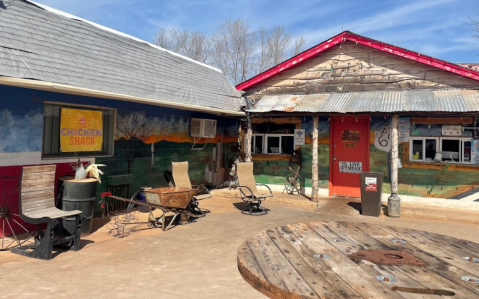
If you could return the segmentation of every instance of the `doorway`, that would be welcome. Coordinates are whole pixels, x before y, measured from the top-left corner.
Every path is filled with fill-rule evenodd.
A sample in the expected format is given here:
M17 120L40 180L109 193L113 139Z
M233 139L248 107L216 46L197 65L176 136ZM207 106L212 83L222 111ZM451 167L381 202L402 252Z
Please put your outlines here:
M330 167L329 196L337 196L360 197L360 189L359 172L369 172L369 144L370 134L369 129L370 121L369 116L332 116L330 120L331 129L330 130Z

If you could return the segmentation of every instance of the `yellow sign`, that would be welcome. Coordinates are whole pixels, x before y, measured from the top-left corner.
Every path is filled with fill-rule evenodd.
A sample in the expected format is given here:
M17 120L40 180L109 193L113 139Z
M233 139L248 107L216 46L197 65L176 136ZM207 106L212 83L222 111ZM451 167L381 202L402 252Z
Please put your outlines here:
M60 143L62 152L74 152L97 151L101 151L102 147L103 136L102 113L101 111L84 110L77 109L61 108L60 129Z

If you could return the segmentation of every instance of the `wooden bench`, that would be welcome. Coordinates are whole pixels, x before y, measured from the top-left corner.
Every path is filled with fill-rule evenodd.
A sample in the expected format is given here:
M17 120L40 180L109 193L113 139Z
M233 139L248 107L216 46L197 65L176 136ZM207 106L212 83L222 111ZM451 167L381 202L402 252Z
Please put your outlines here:
M48 260L52 259L53 246L70 242L70 250L77 251L80 247L81 221L86 218L80 210L68 211L64 211L56 208L54 201L54 193L56 165L43 165L41 166L35 166L23 167L20 184L19 199L19 208L20 218L26 222L38 225L35 240L35 244L18 247L11 250L12 252L30 257ZM60 220L66 217L72 217L76 215L76 226L74 226L79 228L72 234L64 235L54 240L55 235L54 230L59 227ZM47 223L46 230L44 234L40 224Z

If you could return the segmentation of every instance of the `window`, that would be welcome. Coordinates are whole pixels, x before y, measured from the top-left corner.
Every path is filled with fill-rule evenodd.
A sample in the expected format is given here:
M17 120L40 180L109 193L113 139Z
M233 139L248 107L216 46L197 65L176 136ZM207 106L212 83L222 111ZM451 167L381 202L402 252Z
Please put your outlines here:
M462 140L462 147L463 151L462 156L462 162L465 163L471 163L471 151L472 143L470 139L464 139L466 140Z
M432 137L424 137L426 138L414 137L416 138L411 138L410 143L410 161L425 161L430 162L434 161L435 154L439 149L439 145L438 138Z
M113 155L114 151L114 140L116 113L116 109L87 106L55 103L46 102L44 108L43 142L42 147L42 158L55 158L62 157L66 158L79 157L93 157Z
M279 154L293 154L294 150L294 134L253 134L252 138L251 151L252 153ZM245 134L245 145L247 136Z
M442 161L446 162L450 162L471 163L471 138L460 138L442 137L441 141Z
M251 152L254 153L263 153L263 142L264 138L263 134L253 134L252 138L252 142L251 147L252 147Z
M437 152L442 154L441 162L454 163L471 163L471 147L472 143L470 138L450 137L411 137L410 142L409 157L410 161L431 162L439 162L434 160Z

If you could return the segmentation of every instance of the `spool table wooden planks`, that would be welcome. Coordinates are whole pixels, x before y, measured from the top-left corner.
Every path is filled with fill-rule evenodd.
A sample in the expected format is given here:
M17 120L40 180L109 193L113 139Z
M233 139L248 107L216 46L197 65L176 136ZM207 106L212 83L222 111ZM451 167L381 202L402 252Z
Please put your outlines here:
M239 247L237 256L238 268L243 278L256 289L270 298L319 298L323 299L350 298L406 298L410 299L425 298L479 298L479 244L442 235L417 230L360 223L338 222L312 222L308 223L293 224L270 229L248 239ZM374 262L367 260L369 254L378 259ZM400 264L407 261L412 264Z

